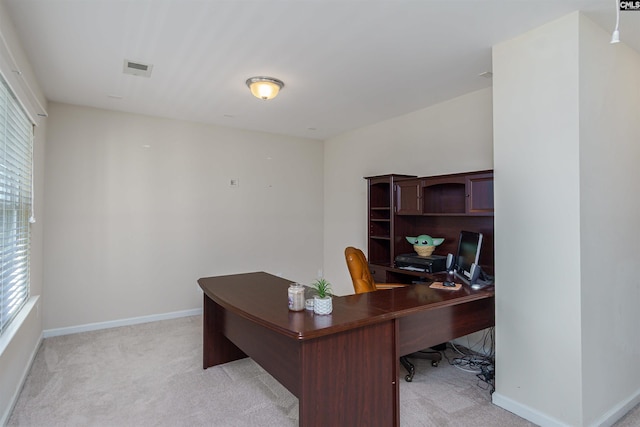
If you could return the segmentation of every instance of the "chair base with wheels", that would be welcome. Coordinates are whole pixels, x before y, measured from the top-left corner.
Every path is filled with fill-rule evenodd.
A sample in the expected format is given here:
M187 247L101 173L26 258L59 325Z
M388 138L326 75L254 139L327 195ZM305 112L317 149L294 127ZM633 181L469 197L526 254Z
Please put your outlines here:
M405 381L412 382L415 372L415 368L414 364L409 361L409 358L418 358L422 359L431 360L431 365L436 368L442 359L442 355L437 348L441 346L446 346L443 344L437 346L432 350L421 350L417 352L407 355L400 357L400 362L407 371L408 372L405 377Z

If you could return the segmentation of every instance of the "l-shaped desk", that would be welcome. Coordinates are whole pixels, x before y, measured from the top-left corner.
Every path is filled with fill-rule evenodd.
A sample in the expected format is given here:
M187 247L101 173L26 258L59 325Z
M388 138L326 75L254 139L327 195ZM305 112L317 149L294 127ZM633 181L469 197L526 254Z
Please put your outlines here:
M494 325L494 294L492 290L474 291L467 286L457 291L431 289L426 285L415 285L399 288L333 298L333 313L329 315L314 315L312 311L290 312L287 305L287 290L291 281L262 272L204 278L197 280L204 293L203 364L204 369L246 357L251 357L299 399L299 426L399 426L399 357Z

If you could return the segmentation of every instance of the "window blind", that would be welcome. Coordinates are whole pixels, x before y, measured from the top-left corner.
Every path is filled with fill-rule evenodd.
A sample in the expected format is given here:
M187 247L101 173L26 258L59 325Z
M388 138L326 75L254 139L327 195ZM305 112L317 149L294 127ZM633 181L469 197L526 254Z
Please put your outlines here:
M29 296L30 252L30 227L29 220L32 202L32 166L33 144L33 126L5 81L0 76L0 243L0 334L6 330L7 326L24 305Z

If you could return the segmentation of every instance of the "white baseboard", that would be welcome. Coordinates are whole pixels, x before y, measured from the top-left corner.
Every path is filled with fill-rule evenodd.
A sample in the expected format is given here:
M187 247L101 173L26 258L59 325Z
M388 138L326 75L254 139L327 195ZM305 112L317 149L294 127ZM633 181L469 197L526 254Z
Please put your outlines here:
M501 395L497 392L492 393L492 403L508 411L537 425L547 427L571 427L571 426L532 408Z
M495 391L492 396L492 403L529 421L537 425L547 427L569 427L569 425L538 411L503 396ZM598 427L609 427L613 425L640 402L640 390L637 390L634 394L624 401L620 403L604 414L600 418L589 424L589 426Z
M43 332L43 337L46 338L65 335L111 328L138 324L190 316L201 315L203 311L200 307L197 309L193 309L154 315L144 316L110 321L93 323L82 325L45 330Z
M615 406L603 415L592 424L593 426L604 427L609 427L613 425L637 405L640 403L640 388L632 395L629 398Z

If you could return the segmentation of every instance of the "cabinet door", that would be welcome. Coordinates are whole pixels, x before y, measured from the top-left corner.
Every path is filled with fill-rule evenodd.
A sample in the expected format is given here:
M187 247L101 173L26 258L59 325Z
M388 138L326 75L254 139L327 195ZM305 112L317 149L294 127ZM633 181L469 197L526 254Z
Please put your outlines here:
M466 182L466 198L467 202L466 207L467 214L493 214L494 210L493 173L487 173L468 176Z
M422 210L420 192L421 194L421 180L408 180L404 181L398 181L395 186L396 215L420 215Z

